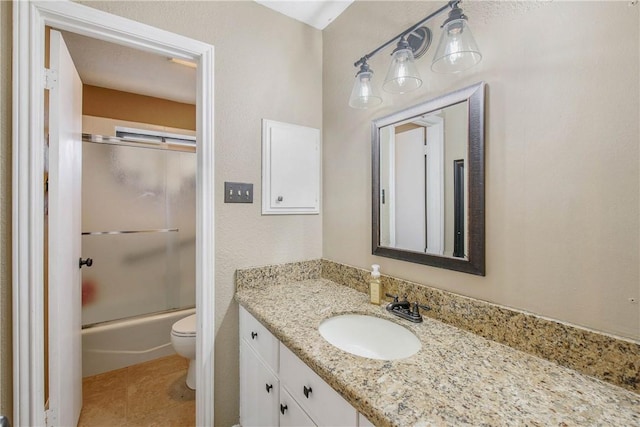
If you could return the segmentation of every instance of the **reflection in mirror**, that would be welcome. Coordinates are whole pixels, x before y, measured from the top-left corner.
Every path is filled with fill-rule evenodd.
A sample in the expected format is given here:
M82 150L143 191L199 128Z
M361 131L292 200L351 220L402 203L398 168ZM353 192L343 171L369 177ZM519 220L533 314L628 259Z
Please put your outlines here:
M480 83L380 119L373 122L373 254L483 275L484 271L484 112L484 83Z
M466 223L464 192L466 178L464 174L468 129L468 103L464 101L426 114L380 128L380 189L381 193L380 208L380 246L438 255L464 258L466 253L465 233Z

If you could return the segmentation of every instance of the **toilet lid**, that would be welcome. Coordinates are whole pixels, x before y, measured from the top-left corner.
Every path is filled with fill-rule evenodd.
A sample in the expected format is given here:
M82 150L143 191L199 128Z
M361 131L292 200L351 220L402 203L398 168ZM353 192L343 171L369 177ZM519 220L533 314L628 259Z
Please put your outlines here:
M183 336L190 336L195 335L196 331L196 314L193 314L178 321L173 324L172 329L172 333Z

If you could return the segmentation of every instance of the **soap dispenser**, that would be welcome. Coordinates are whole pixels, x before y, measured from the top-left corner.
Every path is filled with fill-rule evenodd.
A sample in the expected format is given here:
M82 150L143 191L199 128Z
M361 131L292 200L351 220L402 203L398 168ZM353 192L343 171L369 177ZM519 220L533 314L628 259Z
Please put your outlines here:
M380 278L380 266L376 264L372 265L372 269L370 281L370 302L373 304L380 305L382 298L382 288Z

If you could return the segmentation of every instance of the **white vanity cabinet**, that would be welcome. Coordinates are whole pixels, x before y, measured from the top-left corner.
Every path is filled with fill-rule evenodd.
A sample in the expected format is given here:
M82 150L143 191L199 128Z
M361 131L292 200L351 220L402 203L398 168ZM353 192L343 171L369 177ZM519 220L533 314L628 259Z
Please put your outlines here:
M280 427L316 427L316 424L312 420L302 409L286 390L281 387L280 392Z
M296 400L303 409L318 426L357 426L357 411L331 387L284 345L280 343L280 375L281 385L284 390L288 391L292 398Z
M285 346L281 343L241 305L240 310L240 423L243 427L262 426L276 426L307 427L320 426L344 427L372 426L369 422L361 415L331 387Z
M275 373L278 373L279 363L279 340L274 336L256 319L244 308L240 306L240 317L239 321L240 339L248 343L256 352L260 358L264 361L265 365Z
M278 363L279 341L242 307L240 313L240 422L244 427L265 426L271 427L279 425L279 400L280 386L277 373Z
M278 410L280 386L277 375L266 367L263 362L244 339L240 340L240 361L241 379L240 388L241 392L240 405L240 417L242 425L246 427L262 426L266 427L277 426L279 421L279 414Z

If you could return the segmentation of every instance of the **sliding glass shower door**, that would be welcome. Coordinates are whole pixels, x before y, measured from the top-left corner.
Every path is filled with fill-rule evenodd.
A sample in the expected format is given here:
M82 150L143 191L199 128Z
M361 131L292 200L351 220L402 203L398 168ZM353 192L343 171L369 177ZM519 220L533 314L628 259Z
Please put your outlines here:
M94 259L91 268L83 267L83 326L114 320L195 306L195 183L196 153L153 148L143 148L132 145L120 145L83 142L82 239L82 257Z

